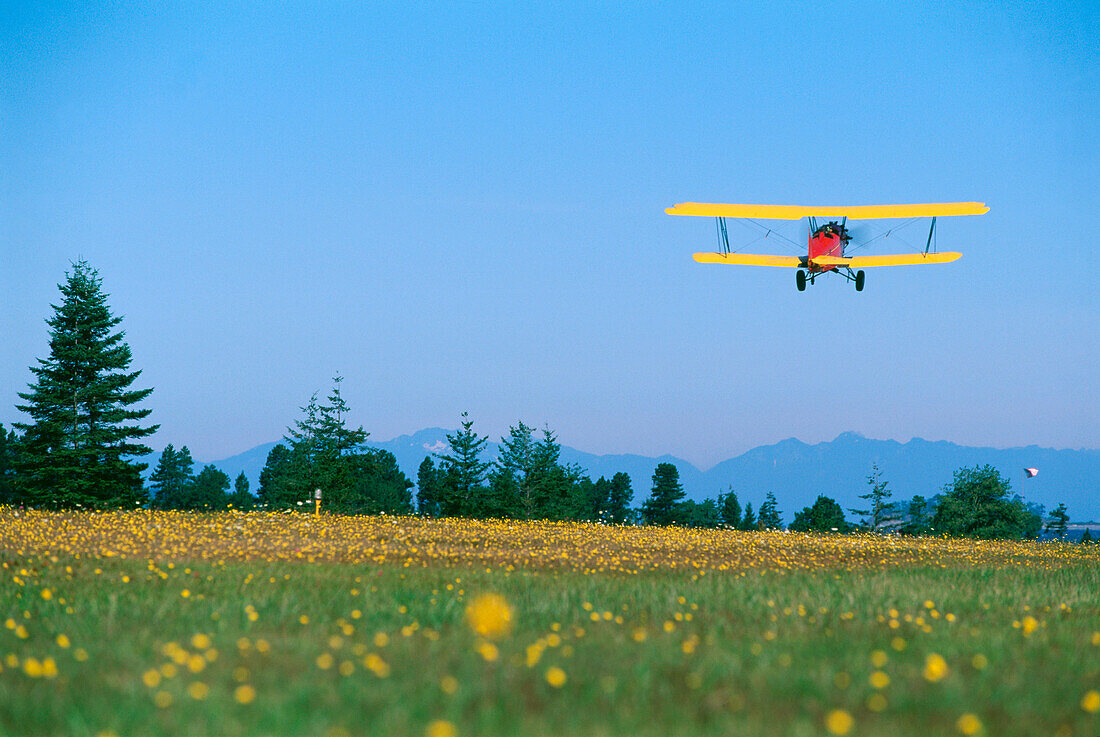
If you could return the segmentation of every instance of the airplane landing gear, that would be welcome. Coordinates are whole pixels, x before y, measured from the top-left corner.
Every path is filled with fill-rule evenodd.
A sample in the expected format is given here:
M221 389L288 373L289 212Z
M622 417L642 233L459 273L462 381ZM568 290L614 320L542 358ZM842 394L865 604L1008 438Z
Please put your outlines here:
M805 291L806 287L806 274L804 270L800 269L796 271L796 284L798 291Z
M855 288L857 292L863 291L865 279L865 274L863 270L858 270L855 275Z

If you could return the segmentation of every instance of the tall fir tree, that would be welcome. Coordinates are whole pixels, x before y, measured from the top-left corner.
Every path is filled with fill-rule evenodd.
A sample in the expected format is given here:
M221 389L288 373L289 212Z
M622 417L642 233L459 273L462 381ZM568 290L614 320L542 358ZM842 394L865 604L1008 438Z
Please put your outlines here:
M13 430L8 432L0 422L0 505L11 504L16 501L15 490L15 457L18 446L18 439Z
M211 511L224 509L228 506L230 482L229 476L215 466L208 464L194 477L184 490L182 501L177 507L184 510Z
M765 500L761 505L758 514L758 519L757 524L760 529L782 529L782 522L776 499L773 493L769 491L766 495Z
M153 493L152 502L154 506L165 509L180 508L183 503L188 486L193 480L193 459L186 445L177 450L169 443L162 453L150 477L150 488Z
M757 529L757 519L752 506L751 502L746 502L739 529L748 531Z
M867 482L870 488L867 493L858 496L868 502L865 509L848 509L851 513L864 518L862 522L865 527L873 531L890 529L897 526L897 517L894 505L888 501L892 494L888 487L888 482L881 479L881 472L876 463L873 463L871 474L867 478Z
M534 451L536 446L533 436L534 429L521 421L509 428L509 437L501 438L498 457L489 470L489 495L487 516L517 516L530 519L536 515L533 491Z
M243 511L250 511L255 505L256 499L250 492L250 482L242 470L236 478L233 486L234 490L230 497L229 501L233 508Z
M156 432L158 425L141 426L151 410L135 407L154 390L130 388L142 372L129 370L133 358L123 330L115 330L123 319L112 315L97 271L80 259L59 287L63 298L48 321L50 355L30 368L36 382L18 396L27 403L16 407L30 416L31 422L14 424L23 434L17 467L18 479L17 493L23 503L52 508L79 506L99 508L131 506L146 500L141 474L148 465L130 460L152 452L140 440Z
M624 472L618 472L611 478L607 510L609 521L618 524L624 524L631 516L630 507L634 494L629 475Z
M432 517L439 517L441 513L440 503L441 481L440 471L435 466L431 455L425 457L418 468L417 479L417 510L420 515Z
M482 437L472 430L473 421L468 419L468 412L462 412L462 429L446 436L450 449L450 453L440 455L443 480L441 486L442 493L440 498L441 514L448 516L468 516L477 514L479 498L485 491L484 484L487 470L491 464L480 461L480 456L487 442L487 437Z
M659 463L656 468L652 477L652 487L650 495L643 503L641 511L645 524L658 525L666 525L671 524L679 520L681 511L681 503L685 496L679 477L678 470L674 464L668 463Z
M269 452L264 466L260 473L257 495L257 503L266 507L278 509L289 507L301 499L301 495L294 495L294 491L289 482L291 474L292 454L289 448L283 443L278 443Z
M719 495L718 502L719 515L722 523L727 527L733 529L739 528L742 518L742 510L737 495L731 486L726 493Z

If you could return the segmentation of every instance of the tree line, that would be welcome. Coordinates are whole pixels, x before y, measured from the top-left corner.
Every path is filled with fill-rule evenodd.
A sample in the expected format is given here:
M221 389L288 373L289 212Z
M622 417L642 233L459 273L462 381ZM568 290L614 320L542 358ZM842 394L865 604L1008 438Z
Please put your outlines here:
M117 317L111 314L98 272L80 259L59 286L62 298L49 319L49 356L30 368L34 379L15 407L31 418L9 430L0 425L0 503L46 508L121 508L138 506L191 510L237 508L293 509L310 503L316 490L321 490L327 512L567 520L749 530L785 529L777 498L769 491L756 511L731 489L699 502L687 499L674 464L656 465L648 495L635 509L631 477L622 472L592 480L583 468L560 461L561 447L554 433L518 422L501 441L497 459L481 458L489 438L477 434L466 412L458 430L447 435L448 451L426 456L418 469L415 487L388 451L367 447L367 431L346 426L349 409L341 394L339 375L325 400L313 395L280 443L269 452L254 495L243 472L232 483L225 473L209 464L196 473L189 448L167 445L145 483L147 464L134 460L152 453L143 441L160 427L145 422L151 410L137 407L154 390L131 388L142 372L131 371L132 355ZM891 501L892 493L877 467L872 468L862 507L847 510L858 519L850 523L838 502L821 494L812 505L793 514L790 531L848 532L857 529L917 535L942 534L992 538L1036 538L1043 526L1042 510L1011 494L1009 482L990 466L957 469L951 483L930 500L918 495L903 503ZM1066 533L1068 516L1064 503L1051 512L1045 528L1060 537Z

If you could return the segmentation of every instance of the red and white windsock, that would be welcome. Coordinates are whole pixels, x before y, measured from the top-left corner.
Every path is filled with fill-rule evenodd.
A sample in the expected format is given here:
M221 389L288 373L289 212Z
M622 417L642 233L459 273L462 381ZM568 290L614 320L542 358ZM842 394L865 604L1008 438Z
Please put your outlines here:
M1031 478L1037 476L1038 472L1039 472L1037 468L1024 468L1025 478Z

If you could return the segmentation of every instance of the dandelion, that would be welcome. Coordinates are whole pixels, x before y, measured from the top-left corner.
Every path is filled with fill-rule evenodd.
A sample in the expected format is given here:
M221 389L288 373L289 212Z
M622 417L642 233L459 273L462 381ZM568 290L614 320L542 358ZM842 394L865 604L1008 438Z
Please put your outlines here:
M234 698L239 704L246 705L252 703L256 696L256 692L255 688L247 684L243 684L236 687L234 691Z
M547 683L554 688L561 688L565 683L567 679L565 671L555 665L546 670L545 676Z
M453 676L447 675L441 679L440 687L443 692L448 695L452 695L458 690L459 684L457 679Z
M852 728L854 724L854 719L846 710L840 709L836 709L829 712L826 716L824 722L826 728L830 734L837 735L846 735Z
M922 673L924 678L931 682L935 682L939 681L949 674L949 668L944 658L940 654L932 653L926 657L925 664Z
M187 691L190 697L195 700L204 700L209 694L210 689L206 684L200 681L190 683L187 689Z
M512 625L513 611L504 598L498 594L491 593L481 595L468 605L466 611L466 618L467 622L474 632L483 637L498 638L510 631Z
M1080 702L1080 705L1083 710L1090 713L1097 713L1100 709L1100 691L1094 690L1090 690L1084 694Z
M880 670L876 670L871 673L869 677L869 682L872 687L879 690L886 688L890 682L889 676L884 672Z
M445 720L434 720L428 725L425 733L426 737L456 737L457 731L453 723Z
M960 716L956 722L956 727L959 732L965 735L974 735L979 733L982 729L982 722L974 713L965 713Z

